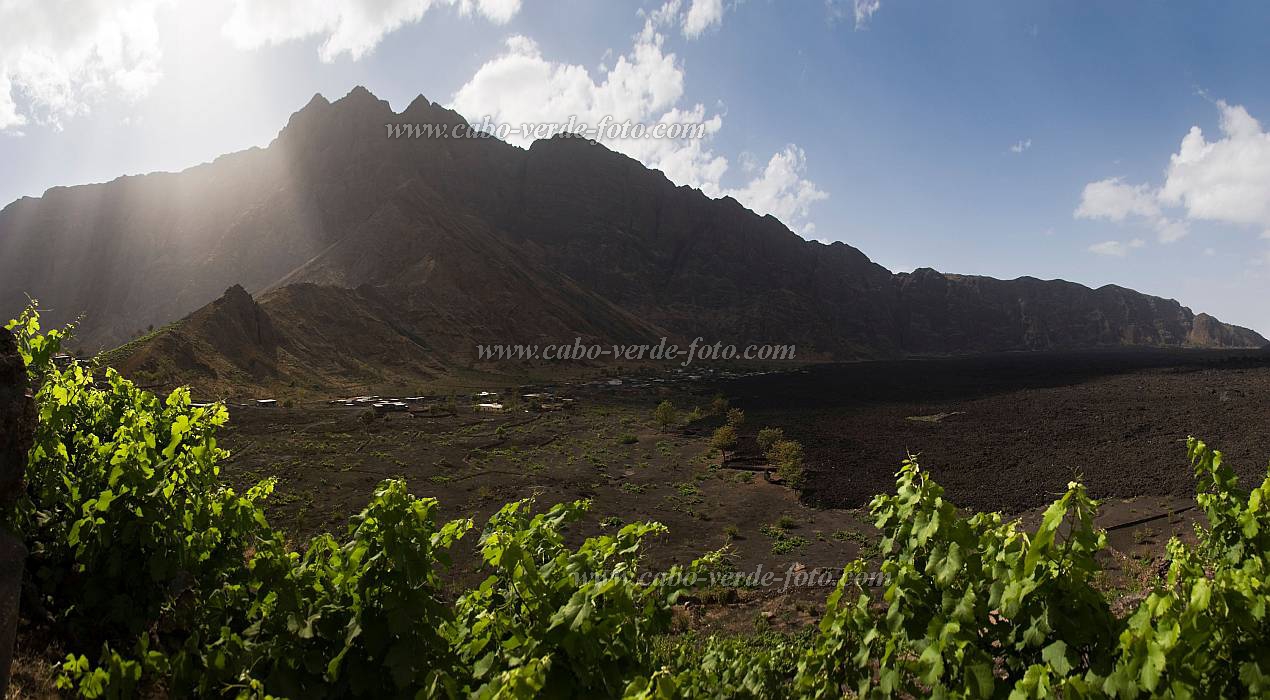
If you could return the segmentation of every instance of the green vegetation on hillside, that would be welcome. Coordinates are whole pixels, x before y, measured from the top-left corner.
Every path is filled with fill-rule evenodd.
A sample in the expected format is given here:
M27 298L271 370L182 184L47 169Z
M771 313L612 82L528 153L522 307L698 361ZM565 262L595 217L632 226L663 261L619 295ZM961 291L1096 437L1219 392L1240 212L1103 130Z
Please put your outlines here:
M1207 518L1195 545L1169 542L1169 569L1131 614L1117 618L1093 583L1107 536L1092 525L1097 504L1077 482L1049 507L1033 532L995 513L961 514L913 458L900 467L895 494L876 496L870 508L882 538L880 595L863 560L847 565L816 630L796 637L669 637L672 607L681 594L725 565L721 553L710 553L687 567L648 577L639 565L643 540L664 530L656 523L636 523L569 547L564 530L587 511L585 500L536 510L532 501L515 501L499 510L476 536L471 520L436 521L437 501L410 496L403 481L386 480L342 535L321 535L299 550L263 516L271 480L239 494L220 482L216 433L229 418L224 406L194 407L183 389L161 400L109 370L100 381L79 364L60 371L50 362L63 336L42 332L34 310L11 324L37 388L40 422L27 473L28 492L10 517L30 548L29 585L49 624L69 651L59 684L86 697L128 697L157 688L177 697L840 697L846 691L869 697L1238 697L1270 694L1267 567L1270 563L1270 477L1250 492L1242 491L1220 454L1194 438L1187 444L1197 480L1197 502ZM472 536L488 577L478 587L447 596L441 582L456 541Z

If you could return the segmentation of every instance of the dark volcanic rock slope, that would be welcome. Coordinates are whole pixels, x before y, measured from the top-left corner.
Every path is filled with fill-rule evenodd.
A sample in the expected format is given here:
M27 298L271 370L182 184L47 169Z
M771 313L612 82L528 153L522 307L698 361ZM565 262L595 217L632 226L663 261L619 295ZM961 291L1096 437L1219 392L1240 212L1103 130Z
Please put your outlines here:
M909 353L938 354L1018 350L1057 350L1125 346L1180 347L1262 347L1266 339L1249 330L1218 322L1204 314L1196 315L1175 301L1146 295L1114 285L1094 289L1060 280L1046 281L1025 277L1010 281L974 276L948 275L929 269L895 275L900 294L901 344Z
M88 349L118 344L145 328L179 319L239 283L274 317L294 319L291 332L327 339L307 352L348 351L374 357L374 348L344 333L349 320L313 300L324 295L333 308L376 318L375 340L419 348L429 367L470 356L474 342L562 342L577 337L617 341L668 335L726 341L797 343L803 357L850 358L1103 346L1260 346L1264 338L1165 300L1114 287L1091 289L1062 281L1002 280L941 274L930 269L895 276L849 245L805 242L774 218L757 216L732 199L712 200L606 148L568 137L536 142L528 151L491 139L391 139L389 123L461 123L461 116L419 97L400 115L361 87L333 104L318 96L296 114L269 147L238 152L180 173L121 178L110 183L50 190L41 198L23 198L0 211L0 303L13 314L29 292L50 309L53 322L85 314L79 337Z

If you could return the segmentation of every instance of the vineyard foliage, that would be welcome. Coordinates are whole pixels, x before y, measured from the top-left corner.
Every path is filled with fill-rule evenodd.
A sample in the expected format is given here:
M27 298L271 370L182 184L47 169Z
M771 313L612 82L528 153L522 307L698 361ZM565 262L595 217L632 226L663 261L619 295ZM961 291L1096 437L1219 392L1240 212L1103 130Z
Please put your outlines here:
M656 577L640 567L643 542L664 532L658 523L636 523L570 547L566 528L588 513L585 500L541 509L530 499L507 504L475 534L471 520L440 521L436 500L411 496L403 481L385 480L342 535L320 535L299 551L263 515L272 480L239 494L220 481L216 432L229 418L224 405L195 406L184 389L160 399L108 370L100 378L86 365L53 366L63 331L42 332L34 308L10 324L37 388L40 422L27 473L27 495L7 517L30 547L24 615L53 629L69 651L58 684L85 697L126 697L153 692L178 697L478 697L871 697L1034 698L1270 696L1270 589L1270 470L1260 487L1244 492L1220 454L1194 438L1188 446L1205 521L1192 544L1170 541L1168 568L1133 612L1118 618L1094 583L1107 536L1092 524L1097 505L1077 482L1045 511L1035 531L995 513L963 514L911 457L898 471L896 493L875 498L870 509L881 532L883 589L861 588L866 562L848 563L816 629L795 636L705 637L669 634L674 602L706 574L728 564L722 551ZM454 545L473 536L485 581L457 593L445 585Z

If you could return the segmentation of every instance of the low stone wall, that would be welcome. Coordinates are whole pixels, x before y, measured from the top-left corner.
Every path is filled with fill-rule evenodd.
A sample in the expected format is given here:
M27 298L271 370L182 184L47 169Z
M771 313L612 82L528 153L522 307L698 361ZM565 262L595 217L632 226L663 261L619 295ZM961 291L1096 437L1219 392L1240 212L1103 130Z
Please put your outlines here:
M0 512L11 508L22 492L26 459L34 434L36 415L24 364L18 353L14 338L8 330L0 328ZM27 553L19 537L0 528L0 699L6 696L18 619L18 605L24 566Z

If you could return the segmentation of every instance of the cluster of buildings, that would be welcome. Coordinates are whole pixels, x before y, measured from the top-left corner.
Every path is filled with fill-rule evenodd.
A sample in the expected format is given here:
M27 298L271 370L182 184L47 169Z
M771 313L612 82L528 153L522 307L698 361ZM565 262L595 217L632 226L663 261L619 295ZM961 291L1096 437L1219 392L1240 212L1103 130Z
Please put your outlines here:
M367 395L333 400L328 403L332 405L351 408L370 408L380 413L409 411L415 408L426 409L428 397L420 396L399 398L393 397L385 397L377 395Z
M390 397L372 395L335 399L328 402L332 406L351 408L371 408L380 413L397 412L427 413L452 410L460 401L467 399L475 412L504 412L520 408L531 411L560 411L569 409L574 403L575 399L544 391L522 393L514 392L502 392L485 390L469 395L434 395L430 396Z
M479 412L503 412L511 410L517 407L522 407L528 411L547 412L569 410L575 403L575 398L562 396L553 392L543 391L522 393L516 392L509 392L505 395L498 392L488 391L479 392L473 396L475 410Z

